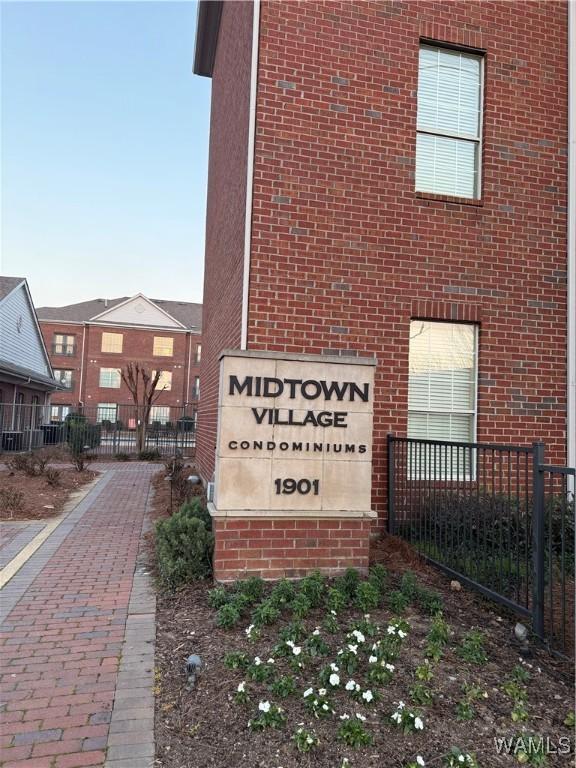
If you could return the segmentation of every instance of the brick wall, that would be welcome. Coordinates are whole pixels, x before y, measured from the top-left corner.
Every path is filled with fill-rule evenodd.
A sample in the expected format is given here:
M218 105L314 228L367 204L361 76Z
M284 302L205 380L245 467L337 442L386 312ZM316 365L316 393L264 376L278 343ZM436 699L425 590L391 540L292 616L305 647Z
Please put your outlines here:
M566 274L567 10L565 2L425 2L315 3L263 2L261 16L248 347L306 353L375 355L379 361L375 391L374 508L382 515L385 510L385 439L387 432L406 433L409 325L411 318L473 321L479 323L478 439L525 444L539 438L547 443L549 460L565 462L566 394ZM414 192L418 48L421 37L486 50L482 200L472 204Z
M73 371L73 390L54 393L51 399L52 404L76 404L81 401L88 407L95 407L100 403L129 403L133 400L123 382L120 389L99 387L100 368L123 368L129 360L142 363L150 370L164 370L173 372L171 390L161 393L155 405L181 406L194 400L193 391L195 377L200 375L200 365L195 361L197 346L202 343L200 334L174 333L168 329L162 330L134 329L115 326L105 327L93 325L86 325L84 343L84 370L82 378L82 390L80 390L80 373L83 343L83 325L77 325L42 322L41 326L53 368ZM71 356L52 353L54 334L76 335L75 354ZM102 353L102 332L122 333L123 337L122 353ZM173 338L173 352L171 356L153 356L153 340L155 336Z
M198 456L200 471L209 480L214 470L219 372L218 358L222 349L240 347L243 277L249 99L252 25L252 4L244 2L223 3L222 19L213 77L212 92L206 238L206 253L203 310L203 331L206 342L203 347L201 372L202 394L199 413Z
M215 579L222 582L232 581L251 575L262 575L265 579L298 578L318 568L327 575L336 575L350 566L367 571L369 556L369 537L371 521L367 519L276 519L271 518L239 519L214 518L214 529L216 537L215 550Z

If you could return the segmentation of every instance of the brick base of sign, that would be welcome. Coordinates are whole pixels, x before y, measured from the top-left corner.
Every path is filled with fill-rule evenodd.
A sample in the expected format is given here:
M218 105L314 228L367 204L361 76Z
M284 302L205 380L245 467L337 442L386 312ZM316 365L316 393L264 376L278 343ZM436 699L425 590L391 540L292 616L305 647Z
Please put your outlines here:
M369 518L351 518L293 519L266 517L251 518L245 517L213 517L213 523L215 536L214 577L218 582L231 582L247 576L256 575L268 580L284 578L300 578L316 570L330 576L340 574L349 566L367 573L369 562L369 547L373 521Z

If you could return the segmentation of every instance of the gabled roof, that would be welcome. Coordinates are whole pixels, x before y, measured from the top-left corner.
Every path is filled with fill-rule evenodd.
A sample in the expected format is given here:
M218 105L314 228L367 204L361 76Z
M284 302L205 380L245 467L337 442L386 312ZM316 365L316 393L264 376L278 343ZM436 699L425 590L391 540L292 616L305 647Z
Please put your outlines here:
M14 277L0 276L0 302L17 287L24 282L25 282L25 278L18 277Z
M25 278L17 277L0 276L0 304L6 303L8 307L7 316L8 324L13 317L9 297L13 296L17 299L16 291L22 289L33 322L36 344L36 348L44 362L47 373L24 366L19 358L20 351L18 346L11 343L8 334L5 339L8 343L7 348L4 344L0 361L0 372L17 378L35 382L51 389L60 389L60 386L53 377L53 371L38 320L37 315L29 288Z
M101 298L58 307L40 307L37 311L40 320L80 323L93 321L111 309L127 302L134 297L123 296L118 298L108 299ZM150 299L144 297L186 329L200 331L202 323L202 304L158 299ZM103 323L106 317L101 317Z

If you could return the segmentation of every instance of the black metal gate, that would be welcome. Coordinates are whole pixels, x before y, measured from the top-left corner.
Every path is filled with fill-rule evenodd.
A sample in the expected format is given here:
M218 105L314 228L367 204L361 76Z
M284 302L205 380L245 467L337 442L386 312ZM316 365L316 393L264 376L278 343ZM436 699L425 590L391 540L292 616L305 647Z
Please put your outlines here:
M574 469L544 464L544 445L540 443L524 446L450 442L401 438L390 435L388 439L388 527L390 532L406 539L431 563L490 598L531 619L535 634L548 642L552 649L570 657L574 652L572 629L574 622Z

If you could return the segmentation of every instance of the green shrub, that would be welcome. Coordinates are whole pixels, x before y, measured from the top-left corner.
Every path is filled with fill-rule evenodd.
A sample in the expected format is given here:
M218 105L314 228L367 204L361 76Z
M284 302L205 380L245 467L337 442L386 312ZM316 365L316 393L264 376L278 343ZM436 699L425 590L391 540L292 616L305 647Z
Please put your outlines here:
M142 461L156 461L161 459L161 452L155 448L150 450L146 450L138 452L138 459Z
M291 603L294 598L296 591L294 584L286 579L279 580L272 590L270 596L271 602L277 607L281 609Z
M301 619L307 616L312 608L311 600L303 593L298 593L292 602L291 607L294 618Z
M280 617L280 611L269 599L257 606L252 615L252 622L256 627L260 627L264 625L270 625L276 622Z
M347 607L349 600L347 593L337 587L329 588L326 598L326 605L328 609L338 614Z
M222 606L218 611L216 621L218 626L225 629L229 629L235 626L239 621L241 616L237 606L232 603L229 603Z
M217 610L230 601L230 596L226 589L221 586L219 586L209 591L208 596L208 601L211 608Z
M380 601L380 590L372 583L368 581L358 584L356 591L356 602L359 608L362 612L367 613L377 608Z
M318 607L321 604L325 589L325 578L321 575L319 571L314 571L313 573L305 577L300 583L300 594L307 598L312 608Z
M484 633L478 630L471 630L465 634L460 645L455 652L464 660L476 665L484 665L488 660L484 647L485 637Z
M186 502L180 506L180 511L191 517L196 518L202 521L208 530L212 530L212 519L208 511L200 497L195 497L191 500Z
M370 568L369 575L369 581L379 588L381 594L384 590L386 585L387 573L386 568L381 564L375 564Z
M66 439L69 449L73 456L84 453L88 449L99 446L101 441L101 427L97 424L91 424L87 421L86 417L78 414L74 414L66 417Z
M388 603L390 608L393 613L399 615L403 613L406 609L410 601L408 597L402 591L398 590L394 590L389 593L388 598Z
M123 452L119 452L119 453L114 454L114 459L117 461L122 462L126 462L130 461L130 455L127 453Z
M214 537L211 531L207 529L205 523L184 506L169 518L159 521L156 526L156 551L159 575L161 579L167 586L174 588L189 581L210 576L212 569L212 557L214 542Z
M356 569L348 568L343 575L336 580L336 587L342 590L347 595L350 600L354 599L356 593L356 589L360 581L360 574Z
M443 601L441 595L427 588L419 587L416 592L416 600L419 606L425 614L433 616L443 609Z
M238 593L244 595L249 601L252 604L256 603L263 595L265 586L263 579L257 576L253 576L246 579L241 580L236 583L235 588Z
M409 600L413 600L416 596L418 589L418 583L414 573L410 571L406 571L403 575L401 581L400 590Z

